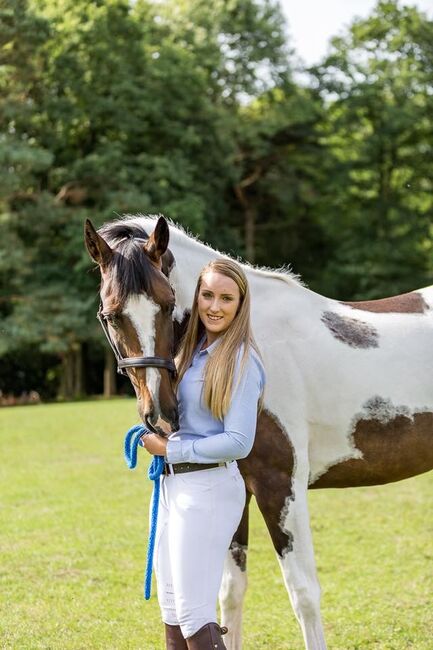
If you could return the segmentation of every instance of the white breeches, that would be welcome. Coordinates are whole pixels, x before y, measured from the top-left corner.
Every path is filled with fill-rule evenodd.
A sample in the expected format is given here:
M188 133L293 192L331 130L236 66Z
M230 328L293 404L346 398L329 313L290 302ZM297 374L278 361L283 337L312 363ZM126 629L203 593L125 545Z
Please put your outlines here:
M216 604L221 582L225 557L234 533L240 521L245 503L245 484L235 461L227 466L161 477L161 487L155 550L154 566L157 582L158 598L164 622L170 625L180 625L183 636L187 639L209 622L217 622Z

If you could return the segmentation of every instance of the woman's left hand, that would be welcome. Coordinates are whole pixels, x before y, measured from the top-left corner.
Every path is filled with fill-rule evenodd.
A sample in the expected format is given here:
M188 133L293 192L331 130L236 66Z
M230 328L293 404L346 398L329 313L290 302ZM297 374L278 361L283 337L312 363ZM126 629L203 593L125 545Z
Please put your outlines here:
M161 436L156 434L149 433L149 434L144 435L141 439L144 447L150 454L160 456L165 456L167 444L167 440Z

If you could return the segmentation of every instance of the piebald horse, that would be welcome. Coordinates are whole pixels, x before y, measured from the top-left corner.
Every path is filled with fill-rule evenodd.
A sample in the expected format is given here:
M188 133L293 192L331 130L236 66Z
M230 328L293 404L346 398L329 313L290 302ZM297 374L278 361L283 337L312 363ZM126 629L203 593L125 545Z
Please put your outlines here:
M254 446L249 456L238 461L247 487L247 502L243 516L228 552L220 594L222 624L230 629L225 639L228 650L240 650L242 607L246 586L246 563L248 540L248 504L253 494L270 533L295 614L301 627L307 650L324 650L326 646L320 612L320 588L316 572L307 503L307 489L362 486L384 484L420 474L433 468L433 286L390 298L363 302L345 302L329 299L309 290L290 272L242 265L251 286L253 331L264 359L267 375L264 408L259 418ZM85 227L86 248L101 270L101 316L119 359L124 358L137 395L140 417L154 431L161 432L160 421L165 421L175 431L178 426L177 400L173 392L173 376L164 360L172 361L175 345L187 321L199 272L211 259L223 256L162 217L130 216L105 224L97 233L88 220ZM151 362L157 356L161 366L152 368Z

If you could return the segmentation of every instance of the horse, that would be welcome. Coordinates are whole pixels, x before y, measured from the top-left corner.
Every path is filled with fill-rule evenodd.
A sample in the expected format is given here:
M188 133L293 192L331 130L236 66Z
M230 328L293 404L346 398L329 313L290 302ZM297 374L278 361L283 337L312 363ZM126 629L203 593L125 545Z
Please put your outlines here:
M248 507L253 494L269 531L296 618L300 625L306 650L326 650L320 610L320 588L315 565L307 502L307 489L352 487L385 484L417 475L433 469L433 286L392 297L364 302L335 301L310 290L288 269L261 268L241 263L250 283L252 328L264 360L267 377L263 409L259 415L254 446L249 456L237 461L248 491L244 514L228 550L220 592L221 623L229 629L225 642L228 650L241 650L242 606L247 583ZM96 230L88 219L85 225L86 247L102 273L100 314L122 369L126 368L137 394L139 415L150 429L164 435L164 424L177 431L178 419L172 364L177 342L185 329L199 271L213 258L228 257L190 235L180 226L160 216L127 215ZM151 366L153 359L160 367Z

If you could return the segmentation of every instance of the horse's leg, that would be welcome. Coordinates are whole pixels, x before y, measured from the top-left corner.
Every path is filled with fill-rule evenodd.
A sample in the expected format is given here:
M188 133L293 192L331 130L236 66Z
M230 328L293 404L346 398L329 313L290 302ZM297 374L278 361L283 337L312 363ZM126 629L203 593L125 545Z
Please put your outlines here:
M247 491L246 503L240 523L236 532L233 537L225 562L223 577L219 594L219 598L221 614L221 624L228 628L227 635L223 636L227 650L241 650L242 644L242 610L244 597L247 586L247 579L246 566L248 539L249 504L251 497L251 493Z
M256 483L255 496L271 536L281 567L285 584L295 613L303 633L306 650L326 650L326 646L320 614L320 588L316 572L311 533L310 529L307 499L308 461L303 462L297 454L294 473L291 478L285 473L275 471L268 474L266 479Z

